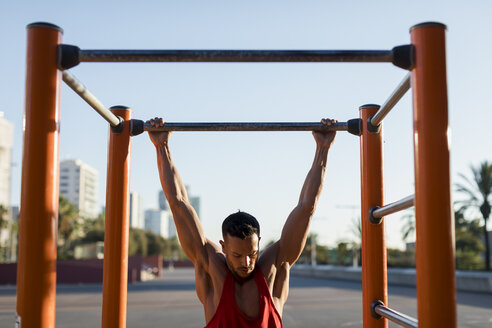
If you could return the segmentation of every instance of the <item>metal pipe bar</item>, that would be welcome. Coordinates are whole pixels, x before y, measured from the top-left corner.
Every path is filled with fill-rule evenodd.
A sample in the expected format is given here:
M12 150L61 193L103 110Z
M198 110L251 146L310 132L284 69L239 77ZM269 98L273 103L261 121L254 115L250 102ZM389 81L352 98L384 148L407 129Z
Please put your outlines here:
M120 119L115 115L100 102L81 82L76 79L76 77L66 70L61 73L62 75L63 81L83 99L112 126L117 127L120 123Z
M330 126L325 126L319 122L260 122L223 122L193 123L171 123L167 122L161 127L154 127L147 123L144 124L144 131L348 131L348 126L347 122L340 122Z
M415 319L399 312L385 306L381 305L377 305L374 309L376 313L383 317L388 319L395 323L407 328L417 328L418 326L418 321Z
M84 50L80 49L78 53L78 61L81 62L392 62L394 58L393 50Z
M399 211L410 207L414 205L414 195L410 195L398 201L383 206L372 211L372 216L376 218L381 218L385 216Z
M406 93L410 88L410 73L405 76L405 77L378 111L371 119L370 123L374 126L378 126L386 116L391 110Z

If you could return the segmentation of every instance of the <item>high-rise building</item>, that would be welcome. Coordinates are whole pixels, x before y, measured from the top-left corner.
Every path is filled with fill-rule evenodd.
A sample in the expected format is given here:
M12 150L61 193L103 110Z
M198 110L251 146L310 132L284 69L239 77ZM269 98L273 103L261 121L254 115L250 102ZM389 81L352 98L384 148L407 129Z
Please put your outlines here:
M0 112L0 203L5 209L9 209L10 205L11 181L12 148L13 142L13 124L5 119L3 112Z
M159 208L162 210L169 210L169 205L164 193L163 190L160 190L158 194L158 198Z
M144 229L144 223L143 210L141 198L139 194L131 191L130 196L130 217L129 215L130 223L130 227L135 228Z
M172 222L172 217L169 211L165 211L158 209L149 209L145 211L145 229L151 231L156 234L160 235L164 238L169 238L169 225L171 220Z
M95 218L99 213L99 209L97 204L98 192L98 173L96 170L80 160L65 160L60 163L60 195L66 198L78 208L80 216L91 218Z

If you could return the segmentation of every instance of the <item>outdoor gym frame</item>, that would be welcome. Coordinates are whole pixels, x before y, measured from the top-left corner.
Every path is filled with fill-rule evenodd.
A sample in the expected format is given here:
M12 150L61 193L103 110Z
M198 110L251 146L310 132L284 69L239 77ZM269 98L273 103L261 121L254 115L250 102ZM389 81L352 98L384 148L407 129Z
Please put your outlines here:
M107 109L66 70L82 62L149 61L184 62L390 62L410 72L383 105L364 105L360 107L360 118L342 122L328 129L345 130L360 137L363 312L364 328L387 327L389 319L405 327L456 327L456 291L453 234L454 221L451 209L445 45L445 25L429 21L410 28L411 44L380 51L340 51L150 50L80 50L77 46L62 45L62 31L58 26L47 23L34 23L27 26L27 57L24 145L23 151L16 320L21 327L55 327L55 311L59 166L60 86L63 71L63 80L111 124L108 155L102 319L102 327L126 327L129 194L130 137L152 129L141 120L132 120L129 108L118 106ZM416 216L416 249L418 321L388 308L386 254L383 216L414 205ZM414 140L415 194L388 205L383 206L383 161L382 120L412 85ZM289 131L325 129L318 123L166 123L162 130L198 131Z

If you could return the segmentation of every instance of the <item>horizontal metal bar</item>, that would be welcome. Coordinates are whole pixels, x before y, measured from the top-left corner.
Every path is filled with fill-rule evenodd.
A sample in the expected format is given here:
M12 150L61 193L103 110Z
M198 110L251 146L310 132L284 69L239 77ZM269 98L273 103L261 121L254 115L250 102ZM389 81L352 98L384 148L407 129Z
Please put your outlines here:
M378 305L374 308L376 313L383 317L388 319L395 323L407 328L417 328L418 326L418 321L415 319L399 312L385 306L381 305Z
M120 119L116 116L99 101L81 82L76 79L76 77L66 70L62 72L63 81L83 99L112 126L115 127L120 124Z
M399 211L410 207L414 205L414 195L410 195L400 200L378 208L373 211L372 212L372 216L376 218L381 218L385 216Z
M190 123L171 123L167 122L161 127L154 127L149 123L144 123L144 131L348 131L348 126L346 122L340 122L330 126L326 126L319 122L251 122L226 122Z
M385 117L398 102L406 93L410 88L410 73L408 73L404 79L400 83L390 96L377 112L372 118L370 123L374 126L378 126L382 121Z
M78 61L81 62L393 62L393 50L86 50L80 49L78 52Z

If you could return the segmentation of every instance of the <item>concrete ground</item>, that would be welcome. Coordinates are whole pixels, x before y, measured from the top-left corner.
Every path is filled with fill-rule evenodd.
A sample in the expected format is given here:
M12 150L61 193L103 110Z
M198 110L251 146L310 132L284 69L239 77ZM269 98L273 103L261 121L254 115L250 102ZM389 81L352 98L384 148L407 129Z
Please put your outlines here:
M127 327L168 327L193 328L205 326L201 305L197 299L194 289L194 275L192 269L181 269L171 272L165 271L164 277L156 280L129 285L128 294ZM324 327L362 327L361 300L361 283L298 277L291 277L290 295L284 310L283 320L285 328L294 327L311 328ZM100 327L102 285L57 286L57 298L56 327ZM492 327L492 294L458 293L458 315L459 327ZM389 286L389 304L394 309L414 317L416 316L416 308L415 289L406 287ZM14 286L0 287L0 327L14 327L14 318L16 291ZM390 327L398 327L390 323Z

